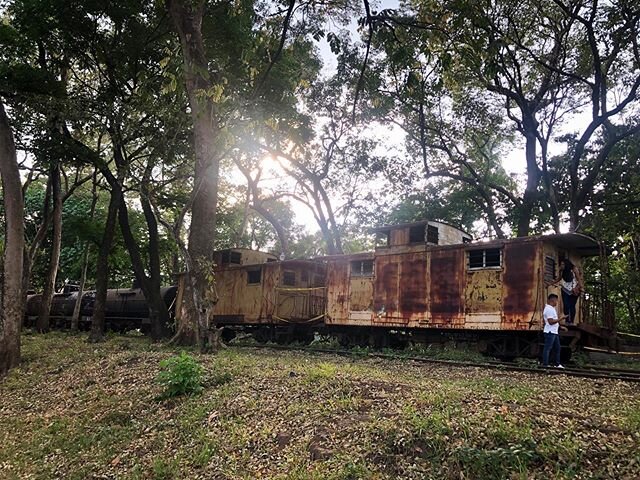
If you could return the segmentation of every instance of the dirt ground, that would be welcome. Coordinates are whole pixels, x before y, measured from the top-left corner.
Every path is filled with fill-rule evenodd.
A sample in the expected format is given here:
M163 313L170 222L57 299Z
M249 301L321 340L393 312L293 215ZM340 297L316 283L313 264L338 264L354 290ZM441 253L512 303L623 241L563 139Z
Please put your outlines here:
M179 352L141 338L116 336L99 345L88 344L85 337L56 333L23 336L23 365L0 383L0 478L135 479L375 479L640 478L640 384L424 364L410 362L341 357L334 355L231 348L214 355L194 355L205 368L205 391L195 396L160 400L161 389L156 380L160 361Z

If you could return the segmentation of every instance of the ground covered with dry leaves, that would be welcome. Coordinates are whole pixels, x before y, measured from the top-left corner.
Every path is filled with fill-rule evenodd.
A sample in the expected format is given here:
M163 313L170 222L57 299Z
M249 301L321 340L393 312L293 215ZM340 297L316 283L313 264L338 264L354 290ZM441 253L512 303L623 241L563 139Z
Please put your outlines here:
M283 479L566 478L640 478L640 385L608 380L604 381L384 360L339 357L333 355L230 348L216 355L195 355L207 371L206 389L197 396L160 401L160 388L155 381L161 360L177 352L136 337L112 337L105 344L89 345L82 336L54 333L44 336L24 335L24 365L0 383L0 478L246 479L265 478Z

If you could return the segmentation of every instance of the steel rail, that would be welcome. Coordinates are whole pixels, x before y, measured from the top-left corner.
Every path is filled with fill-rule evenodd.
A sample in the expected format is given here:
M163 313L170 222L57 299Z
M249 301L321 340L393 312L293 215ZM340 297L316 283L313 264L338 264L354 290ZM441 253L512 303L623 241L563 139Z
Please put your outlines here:
M579 368L558 368L528 367L505 362L499 362L489 361L481 363L477 362L453 360L436 359L424 357L371 352L363 353L346 350L336 350L319 348L281 345L253 345L231 344L229 348L242 348L263 349L287 351L297 351L311 353L318 353L352 357L379 358L393 360L401 360L470 368L479 368L540 374L545 375L562 375L574 377L597 379L617 380L629 382L640 382L640 372L626 369L621 370L595 367Z

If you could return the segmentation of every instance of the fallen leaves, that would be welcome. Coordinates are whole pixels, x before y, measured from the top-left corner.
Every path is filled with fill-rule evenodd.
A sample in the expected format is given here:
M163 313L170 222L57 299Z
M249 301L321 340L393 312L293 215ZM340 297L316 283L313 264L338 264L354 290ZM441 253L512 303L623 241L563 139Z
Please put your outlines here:
M294 474L302 478L502 478L499 472L524 470L529 478L551 478L564 471L576 473L577 478L601 477L634 478L640 475L640 434L635 427L640 406L638 385L623 382L540 376L519 372L497 372L399 361L356 360L330 355L229 349L214 356L197 356L210 375L231 377L231 381L209 385L200 396L157 402L159 391L154 381L160 361L176 352L152 348L143 340L111 341L88 348L80 337L54 335L25 337L24 348L31 361L0 385L0 477L45 478L76 476L98 478L284 478Z

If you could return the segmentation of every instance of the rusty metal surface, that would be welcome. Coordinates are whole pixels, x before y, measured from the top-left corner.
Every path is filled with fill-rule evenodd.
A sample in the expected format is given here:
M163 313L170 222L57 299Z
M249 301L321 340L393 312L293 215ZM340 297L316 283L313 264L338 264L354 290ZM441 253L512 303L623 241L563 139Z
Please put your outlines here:
M430 261L430 295L431 317L430 326L444 327L464 324L464 298L465 262L465 248L445 249L432 251Z
M502 308L502 270L487 270L468 271L466 276L465 303L465 313L469 315L485 313L497 313L499 316Z
M374 287L374 310L377 321L383 321L397 316L399 308L398 301L398 277L400 256L396 255L377 256L375 267L376 271L376 275Z
M327 289L327 309L328 323L346 323L349 317L349 294L348 290L349 286L349 257L344 257L333 260L328 264L326 285Z
M220 297L215 314L241 319L246 323L279 322L278 317L303 318L326 303L326 323L335 325L506 330L534 330L540 328L542 309L549 289L544 284L543 271L545 255L560 256L568 252L578 265L581 257L559 246L557 242L543 241L544 237L529 237L524 239L499 240L483 243L434 246L418 245L405 245L350 255L331 256L313 260L295 260L262 264L263 276L261 285L246 285L246 271L250 266L235 266L217 271L217 290ZM501 267L469 270L466 258L470 249L500 248L502 252ZM284 270L296 272L296 288L312 287L319 284L326 286L326 296L315 298L282 288ZM374 274L370 276L350 276L350 261L375 258ZM409 235L398 228L397 235Z
M428 262L426 253L413 253L415 254L403 255L400 261L401 278L398 285L399 291L399 306L402 317L409 319L416 317L420 319L426 319L428 314L427 288L428 274L427 270Z
M349 294L349 307L351 311L371 311L373 307L374 277L350 277Z
M503 274L502 278L503 300L503 318L502 327L506 329L523 328L528 326L530 322L535 321L535 312L541 309L539 303L544 300L540 291L541 273L540 268L537 242L511 242L505 244L503 252Z

